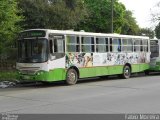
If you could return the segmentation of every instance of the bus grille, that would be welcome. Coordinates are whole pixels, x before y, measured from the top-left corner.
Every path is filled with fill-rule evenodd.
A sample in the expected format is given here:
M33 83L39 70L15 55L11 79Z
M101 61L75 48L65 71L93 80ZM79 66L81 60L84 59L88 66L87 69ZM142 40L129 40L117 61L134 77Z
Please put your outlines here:
M38 72L40 68L38 67L33 68L25 67L21 67L20 69L19 67L19 72L20 70L21 74L30 75L32 75L36 74L37 70Z

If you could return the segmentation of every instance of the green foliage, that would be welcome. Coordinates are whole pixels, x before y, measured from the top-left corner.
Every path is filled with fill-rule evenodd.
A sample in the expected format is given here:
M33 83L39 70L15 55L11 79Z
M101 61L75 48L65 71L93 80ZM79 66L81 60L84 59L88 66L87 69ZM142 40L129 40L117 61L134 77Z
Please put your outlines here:
M19 7L23 10L23 14L25 17L25 21L21 23L25 26L22 26L26 29L37 28L58 29L73 29L86 14L83 4L84 3L80 0L69 0L71 1L65 0L25 0L19 0Z
M111 0L18 0L19 2L19 6L23 11L23 16L25 16L25 20L20 24L22 24L24 29L40 28L55 29L68 29L83 30L91 32L97 32L110 33L111 31ZM124 5L117 0L114 0L114 15L113 22L114 32L116 33L137 35L139 32L139 28L135 20L132 15L132 11L127 11Z
M6 81L4 80L11 81L16 81L17 72L15 71L0 71L0 81Z
M155 34L157 39L160 39L160 21L159 23L156 27L155 30Z
M114 27L114 32L117 33L122 33L123 27L125 23L125 19L126 21L125 16L126 10L123 4L118 2L119 1L115 1L114 6L114 23L113 21Z
M131 35L138 35L140 30L139 26L138 26L136 21L134 17L133 16L131 11L126 10L125 12L125 16L123 17L125 17L124 22L124 24L122 28L122 34Z
M138 35L147 36L151 39L155 38L154 37L154 31L149 28L143 28L140 30L140 34Z
M111 13L111 1L109 0L85 0L84 3L85 1L84 5L85 3L87 10L89 14L89 17L85 18L85 20L81 22L77 28L78 29L82 29L86 31L99 32L110 32L110 28L111 18L110 19Z
M81 21L82 22L78 25L77 29L82 29L86 31L98 32L109 33L111 32L111 0L90 0L83 0L86 2L84 2L89 13L89 17L85 18L85 20ZM137 35L139 32L139 27L136 22L132 15L132 13L131 11L127 11L124 5L117 0L114 0L114 8L113 25L114 33L128 34Z
M17 8L17 4L16 0L1 0L0 3L0 56L3 52L3 55L6 51L7 53L8 48L12 45L14 44L15 36L16 38L16 33L20 31L20 26L16 24L23 19L22 18L19 14L19 10Z

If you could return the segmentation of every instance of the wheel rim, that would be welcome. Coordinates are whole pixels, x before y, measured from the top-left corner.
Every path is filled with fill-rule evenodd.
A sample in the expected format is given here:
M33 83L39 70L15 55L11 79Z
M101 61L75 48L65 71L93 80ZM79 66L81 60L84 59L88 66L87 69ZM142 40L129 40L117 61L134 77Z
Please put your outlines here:
M76 80L76 74L74 72L70 72L68 76L68 77L69 82L75 82Z
M125 76L128 77L130 76L130 69L129 68L125 68L124 73Z

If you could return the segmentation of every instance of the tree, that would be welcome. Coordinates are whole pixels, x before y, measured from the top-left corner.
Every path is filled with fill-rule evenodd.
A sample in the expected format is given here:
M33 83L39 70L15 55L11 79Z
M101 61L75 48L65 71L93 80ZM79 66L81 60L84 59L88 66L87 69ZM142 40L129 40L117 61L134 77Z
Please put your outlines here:
M1 56L3 52L3 54L7 54L8 48L10 48L10 46L14 44L15 36L16 38L16 32L17 34L20 30L21 29L19 25L18 24L22 19L23 18L19 15L18 15L20 11L19 11L17 7L17 3L16 0L1 0L0 3L0 52Z
M128 10L125 11L125 17L124 15L125 19L124 24L122 28L122 33L121 31L122 34L131 35L138 35L140 30L139 26L138 26L136 21L132 14L132 12Z
M160 23L156 26L155 31L156 38L160 39Z
M151 18L152 22L152 24L153 22L155 27L156 25L155 30L155 35L159 40L160 38L160 2L158 2L152 9L152 15L151 13L152 17L152 20Z
M80 23L77 28L78 29L82 29L86 31L99 32L110 32L111 26L111 0L84 0L84 3L87 9L89 16L85 18L85 20Z
M143 36L147 36L151 39L155 38L154 37L154 31L149 28L141 28L140 31L139 35Z
M86 31L99 32L110 33L111 31L111 0L90 0L83 0L86 2L84 2L88 11L89 15L89 17L86 17L84 21L80 21L82 22L78 25L77 29L82 29ZM115 33L127 34L131 34L133 35L138 34L139 30L139 27L136 22L134 16L133 18L132 13L131 11L127 11L124 5L117 0L114 0L114 7L113 28Z
M25 29L36 28L40 28L57 29L74 29L74 28L83 18L86 14L83 4L83 1L81 0L69 0L71 1L65 0L19 0L19 6L23 11L23 15L24 15L26 19L25 20L22 24L23 24Z
M151 13L152 17L151 20L154 24L158 22L159 20L160 22L160 2L156 2L158 3L151 9Z

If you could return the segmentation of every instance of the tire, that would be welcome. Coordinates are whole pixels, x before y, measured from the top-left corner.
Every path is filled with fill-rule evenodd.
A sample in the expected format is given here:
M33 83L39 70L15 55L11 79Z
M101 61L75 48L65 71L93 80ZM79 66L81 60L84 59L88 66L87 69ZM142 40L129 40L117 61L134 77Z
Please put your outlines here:
M123 75L122 73L121 78L126 79L130 78L131 74L131 69L127 64L125 67L124 65L123 71Z
M69 69L66 76L66 83L69 85L73 85L77 83L78 78L76 70L72 69Z

